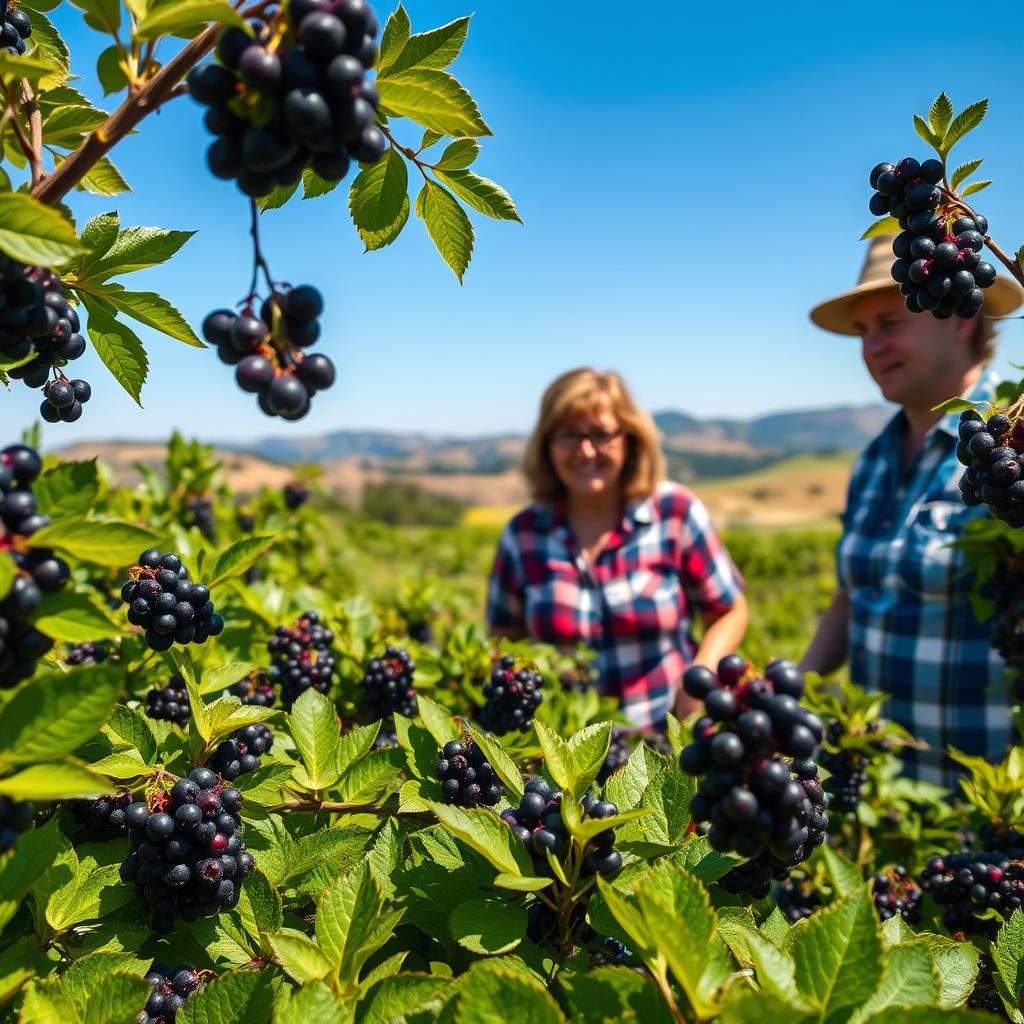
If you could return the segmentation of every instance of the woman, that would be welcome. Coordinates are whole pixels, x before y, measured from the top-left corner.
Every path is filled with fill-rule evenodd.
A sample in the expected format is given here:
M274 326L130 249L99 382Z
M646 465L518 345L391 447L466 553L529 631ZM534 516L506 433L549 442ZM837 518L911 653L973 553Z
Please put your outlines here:
M542 399L539 419L528 443L522 467L535 503L514 516L502 534L490 580L487 615L493 635L515 639L526 637L570 649L582 642L596 650L601 692L617 696L625 713L637 727L661 728L670 708L683 717L699 706L682 692L680 682L685 667L695 662L714 667L720 657L737 649L748 621L742 579L717 536L702 503L686 488L664 481L664 463L652 418L637 407L619 375L585 368L566 372L550 385ZM699 646L692 637L692 627L698 618L704 629Z

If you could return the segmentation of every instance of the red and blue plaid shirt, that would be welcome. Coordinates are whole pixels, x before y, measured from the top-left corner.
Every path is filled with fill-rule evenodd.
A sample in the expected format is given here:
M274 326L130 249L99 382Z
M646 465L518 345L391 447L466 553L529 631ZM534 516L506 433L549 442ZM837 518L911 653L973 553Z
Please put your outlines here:
M487 619L494 627L526 632L533 639L569 649L582 643L596 650L601 692L618 697L625 713L635 725L649 729L663 724L686 668L698 648L692 634L694 615L714 618L734 605L745 584L713 528L705 506L685 487L663 482L649 499L628 504L621 522L591 566L576 543L562 505L535 504L519 512L508 524L500 539L489 585Z

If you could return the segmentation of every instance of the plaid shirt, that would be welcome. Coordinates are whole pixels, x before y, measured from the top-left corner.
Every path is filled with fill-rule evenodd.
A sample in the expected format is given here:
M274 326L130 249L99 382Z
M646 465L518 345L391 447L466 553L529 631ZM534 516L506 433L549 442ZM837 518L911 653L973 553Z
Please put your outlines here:
M1010 737L1010 717L1002 681L1004 664L988 643L988 626L975 620L968 597L972 581L963 552L949 545L964 532L967 521L986 514L984 506L969 508L963 503L957 486L964 469L955 456L959 414L947 414L927 434L923 448L901 469L901 447L906 421L901 411L866 448L853 469L837 557L839 582L849 593L851 608L849 643L851 679L864 688L891 694L887 714L932 748L928 751L905 751L906 773L924 781L956 788L957 766L946 755L947 745L996 761L1005 755ZM985 370L968 398L973 401L991 400L998 378Z
M743 588L743 581L717 536L704 506L687 488L664 482L649 499L628 504L619 525L591 566L579 550L561 505L534 504L515 515L500 538L489 587L487 617L492 626L524 631L534 639L568 649L584 644L596 650L601 692L618 697L629 720L643 729L662 725L686 667L698 648L692 636L693 611L714 617L730 608Z

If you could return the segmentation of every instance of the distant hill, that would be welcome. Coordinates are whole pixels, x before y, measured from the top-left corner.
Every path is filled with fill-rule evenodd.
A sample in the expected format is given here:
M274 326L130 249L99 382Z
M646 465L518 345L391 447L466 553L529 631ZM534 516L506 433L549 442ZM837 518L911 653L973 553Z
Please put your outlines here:
M266 486L277 487L290 477L290 466L297 462L313 462L321 465L324 484L349 499L358 500L366 482L399 478L476 505L514 504L526 498L518 468L526 438L511 434L459 437L421 432L335 431L319 435L259 439L243 444L217 443L231 487L244 493ZM680 411L660 411L654 418L662 436L671 478L684 482L722 478L757 472L793 456L856 451L878 432L893 413L888 407L876 405L781 412L748 420L732 419L701 420ZM161 444L109 440L101 443L79 443L64 451L69 458L87 458L96 453L113 467L118 479L131 482L138 478L131 467L137 460L155 464L163 459Z

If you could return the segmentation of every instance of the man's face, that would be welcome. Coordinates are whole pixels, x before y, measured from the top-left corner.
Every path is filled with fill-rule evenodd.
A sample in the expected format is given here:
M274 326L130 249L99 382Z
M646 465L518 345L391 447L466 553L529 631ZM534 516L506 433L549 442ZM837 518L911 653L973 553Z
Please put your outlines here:
M887 400L904 406L929 408L948 395L942 389L956 386L965 362L965 351L972 322L958 319L938 320L927 313L912 313L908 311L898 290L894 288L864 296L855 306L855 323L862 340L862 355L867 369Z

